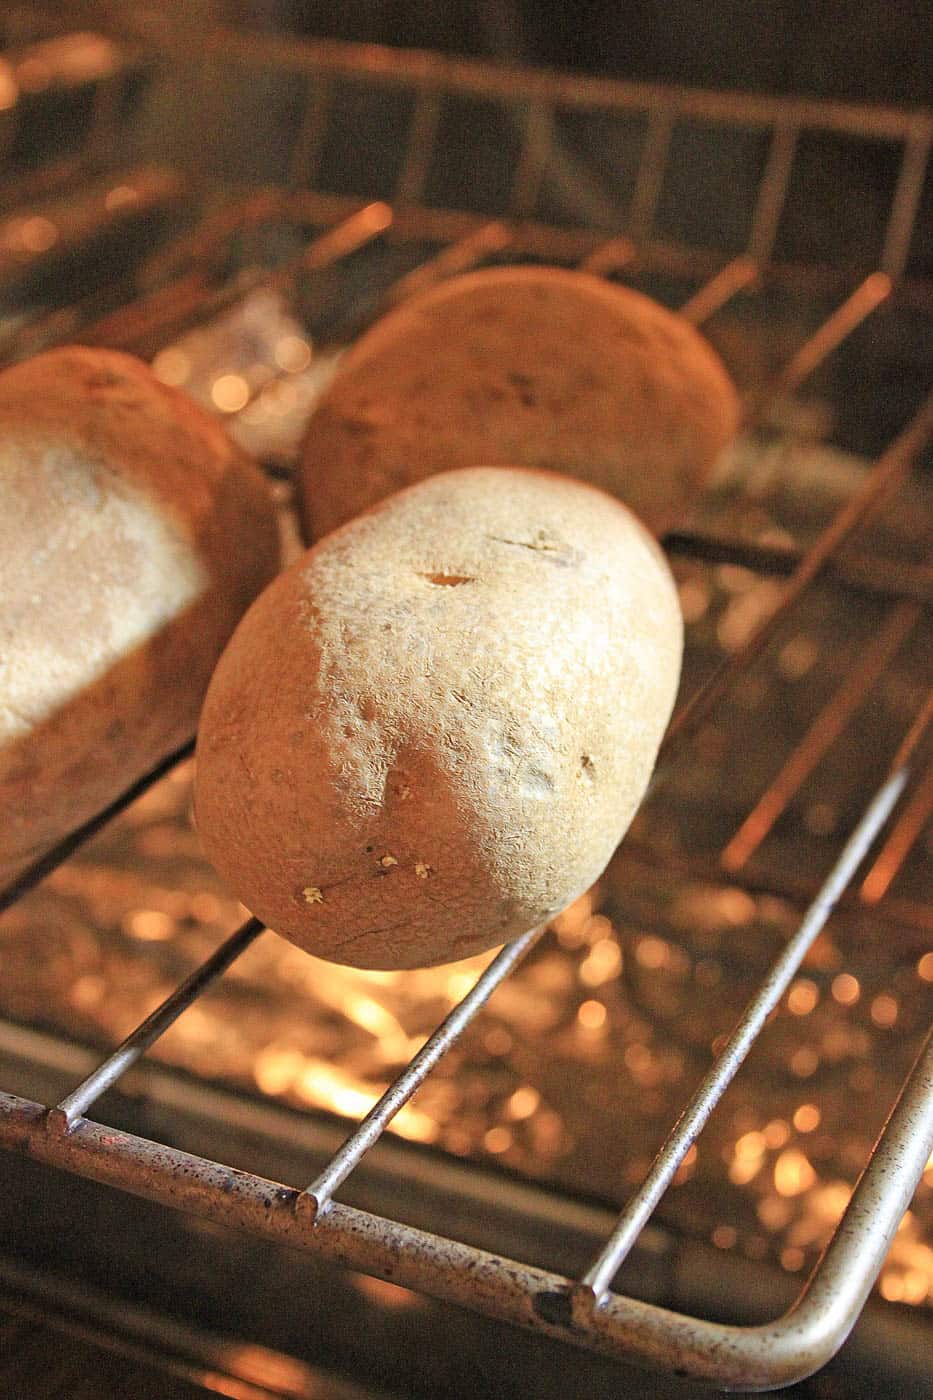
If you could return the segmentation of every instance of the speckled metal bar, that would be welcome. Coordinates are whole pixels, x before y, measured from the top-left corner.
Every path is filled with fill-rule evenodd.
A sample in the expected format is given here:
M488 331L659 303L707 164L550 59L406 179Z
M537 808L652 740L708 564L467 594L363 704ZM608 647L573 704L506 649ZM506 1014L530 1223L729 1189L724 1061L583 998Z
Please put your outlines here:
M83 1119L67 1133L50 1132L44 1106L0 1092L0 1146L181 1210L319 1254L338 1263L573 1344L702 1379L723 1387L764 1390L793 1383L827 1363L852 1328L933 1147L933 1039L928 1041L901 1094L829 1248L796 1303L784 1316L764 1326L744 1327L711 1323L611 1293L599 1306L570 1298L570 1279L336 1203L316 1221L295 1209L300 1191Z

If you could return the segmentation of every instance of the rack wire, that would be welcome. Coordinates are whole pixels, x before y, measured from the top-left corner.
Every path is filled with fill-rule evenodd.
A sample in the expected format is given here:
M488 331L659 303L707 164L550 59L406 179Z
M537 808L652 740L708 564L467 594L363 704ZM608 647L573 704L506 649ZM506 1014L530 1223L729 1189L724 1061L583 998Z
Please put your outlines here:
M216 61L300 74L308 85L289 160L289 188L234 197L157 255L109 307L113 288L25 322L0 347L8 362L68 337L151 354L184 328L205 323L261 284L287 294L378 238L441 247L381 292L368 307L337 318L336 341L353 336L367 319L434 281L503 254L545 256L615 277L637 265L691 273L701 284L681 309L698 326L753 286L789 279L839 289L836 307L750 402L745 426L761 426L776 395L794 392L883 303L897 297L923 306L929 289L906 277L933 129L928 114L621 84L345 45L285 43L217 31L199 39L198 52ZM250 918L63 1100L52 1107L0 1092L0 1143L8 1149L179 1208L306 1249L351 1267L579 1345L730 1387L773 1388L803 1378L834 1354L854 1324L933 1148L933 1042L929 1037L892 1110L831 1243L790 1311L765 1327L728 1326L670 1312L612 1292L617 1271L838 901L858 897L872 908L883 900L933 804L933 780L913 775L933 715L930 699L916 716L842 852L670 1133L597 1258L579 1279L566 1278L343 1205L333 1195L505 977L546 933L535 929L501 951L312 1183L302 1191L100 1124L87 1116L98 1101L264 930ZM663 782L685 737L696 732L817 580L827 574L887 600L887 617L855 669L828 702L719 856L720 867L736 877L914 628L931 597L928 572L904 562L882 570L841 549L905 480L933 431L933 400L927 400L877 460L859 487L809 548L766 546L687 531L665 541L672 553L744 566L786 580L779 604L742 645L676 712L662 748L658 778ZM773 254L802 132L839 132L900 145L902 158L877 265L845 289L838 271L777 263ZM682 120L763 130L770 138L743 253L735 256L660 241L652 235L674 126ZM555 155L557 114L565 108L644 114L646 131L630 204L615 229L557 228L532 219ZM410 124L393 200L371 202L299 186L312 182L331 118L336 81L397 87L411 96ZM522 134L507 210L496 220L425 204L425 186L443 133L445 102L454 93L502 103ZM270 270L230 284L213 275L229 240L277 220L324 227L300 253ZM164 762L0 893L0 910L8 908L191 751L190 745ZM116 104L99 101L88 139L88 160L112 134ZM850 887L886 830L855 897ZM168 62L180 54L174 38L160 40Z

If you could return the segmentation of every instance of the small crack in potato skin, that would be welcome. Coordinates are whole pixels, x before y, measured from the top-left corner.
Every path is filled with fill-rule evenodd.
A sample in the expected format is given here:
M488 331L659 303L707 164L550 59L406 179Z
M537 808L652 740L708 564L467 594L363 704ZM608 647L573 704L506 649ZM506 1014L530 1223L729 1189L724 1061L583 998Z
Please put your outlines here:
M712 346L685 320L641 294L585 273L549 267L500 267L452 278L384 316L348 353L310 421L305 442L299 498L307 539L319 538L389 494L435 472L481 464L551 469L590 482L627 503L656 535L682 521L738 427L739 405L735 388Z
M601 873L642 798L677 689L682 639L676 592L660 550L631 513L600 491L547 473L492 467L441 474L393 497L322 541L269 586L243 619L215 672L204 707L198 743L196 811L205 851L240 899L268 924L314 954L363 967L403 968L451 961L507 941L560 910Z

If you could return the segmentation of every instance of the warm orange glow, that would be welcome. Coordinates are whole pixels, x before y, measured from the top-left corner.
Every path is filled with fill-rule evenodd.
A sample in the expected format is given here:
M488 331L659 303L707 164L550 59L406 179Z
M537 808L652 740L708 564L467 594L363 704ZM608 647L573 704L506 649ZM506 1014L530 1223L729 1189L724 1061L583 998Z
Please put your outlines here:
M798 1195L810 1189L817 1180L816 1174L807 1157L799 1150L790 1148L782 1152L774 1164L774 1185L779 1195L787 1197Z
M287 335L278 340L274 348L274 359L279 368L287 373L298 374L307 368L310 363L312 355L311 347L306 340L296 335Z
M851 1196L851 1187L844 1181L834 1181L811 1191L807 1205L814 1217L825 1226L835 1226L847 1207Z
M908 1211L901 1223L888 1256L880 1284L881 1294L889 1301L919 1306L933 1299L933 1248L922 1241L920 1224L912 1211Z
M268 1392L238 1379L213 1372L202 1372L197 1379L205 1389L233 1400L268 1400Z
M818 657L819 649L814 639L799 633L797 636L788 641L778 654L778 666L781 672L787 679L795 681L800 679L813 667Z
M344 1116L354 1118L362 1117L372 1105L376 1096L372 1089L352 1080L337 1066L324 1061L306 1060L296 1080L295 1088L299 1095L311 1106L328 1108Z
M613 938L602 938L593 945L588 955L580 966L579 973L580 979L586 986L595 987L615 978L621 969L622 963L622 955L618 943Z
M529 1085L520 1087L510 1097L506 1106L506 1115L514 1121L520 1121L531 1117L541 1104L541 1095L536 1089Z
M777 1149L784 1146L790 1138L790 1128L787 1122L781 1119L774 1119L767 1124L764 1130L764 1138L767 1145L770 1149Z
M637 1083L644 1088L654 1088L663 1080L664 1072L660 1058L646 1045L637 1041L626 1046L623 1057L626 1066L631 1072Z
M395 1016L380 1003L369 997L361 994L349 994L344 1000L342 1009L347 1017L355 1024L375 1037L404 1037L405 1033Z
M757 1205L756 1213L761 1224L771 1233L776 1233L784 1229L792 1218L793 1207L789 1201L777 1196L768 1195L762 1198Z
M12 108L18 99L18 87L11 70L4 61L0 58L0 111Z
M440 1130L436 1121L426 1113L410 1103L403 1106L392 1121L391 1128L398 1135L410 1141L425 1143L433 1143L438 1139Z
M452 1003L459 1003L469 992L477 979L471 971L460 970L448 974L446 978L446 992L449 999Z
M906 1303L917 1305L924 1302L930 1289L930 1281L928 1277L921 1269L910 1269L903 1275L903 1298Z
M58 229L52 221L42 216L34 216L24 220L21 229L21 240L25 251L38 253L47 251L58 241L59 235Z
M287 1356L267 1350L261 1346L229 1344L223 1348L223 1360L245 1380L260 1385L273 1387L278 1390L299 1392L307 1389L310 1380L308 1371L301 1363Z
M640 939L637 945L635 953L636 959L641 966L651 970L659 969L667 965L670 960L670 946L665 940L649 935Z
M601 941L614 938L614 931L612 923L604 914L592 914L586 921L583 928L585 942L591 946Z
M787 1002L788 1008L794 1015L803 1016L813 1011L819 1000L819 990L816 983L808 979L802 978L794 982L787 995Z
M228 373L217 377L211 387L211 398L216 407L221 411L227 413L236 413L246 406L250 397L250 390L247 381L239 374Z
M737 1140L734 1151L736 1158L747 1160L753 1158L759 1158L764 1154L767 1144L764 1134L758 1131L752 1131L745 1134Z
M25 92L36 93L40 92L47 88L52 79L52 71L47 63L38 58L26 58L17 65L15 72L20 89Z
M717 902L718 911L721 918L735 927L741 927L753 920L758 912L754 898L744 890L737 887L729 887L719 891Z
M372 1084L356 1078L338 1065L305 1056L293 1048L271 1045L257 1055L254 1065L254 1078L262 1091L274 1094L292 1093L308 1106L327 1109L345 1117L358 1119L364 1116L387 1086L383 1083ZM390 1129L398 1135L414 1141L429 1143L437 1140L440 1130L436 1120L422 1109L409 1102L401 1108L392 1121ZM185 1020L189 1021L194 1012L189 1011Z
M86 82L107 77L113 73L118 57L114 42L102 35L87 31L78 31L47 39L36 45L34 51L37 56L33 61L52 68L63 78L72 83Z
M202 892L192 896L190 900L190 911L193 918L200 922L208 924L218 921L222 913L222 906L220 900L210 893Z
M705 614L709 606L711 599L709 586L701 579L688 579L681 583L678 590L681 609L685 622L689 624L699 621Z
M406 1310L414 1307L423 1306L424 1301L422 1297L411 1290L385 1280L361 1274L356 1277L356 1285L360 1293L380 1307L396 1311Z
M811 1047L804 1046L795 1051L790 1060L790 1068L795 1075L800 1078L806 1078L814 1074L819 1064L819 1054Z
M102 977L90 973L74 981L70 989L68 997L69 1002L80 1011L88 1012L99 1006L107 991L107 985Z
M592 1031L603 1027L607 1018L606 1008L601 1002L594 1000L587 1000L582 1003L578 1010L577 1016L580 1024L584 1029Z
M495 1026L486 1032L483 1043L488 1054L495 1057L501 1057L509 1054L513 1045L513 1039L510 1033L504 1027Z
M253 1064L253 1072L256 1083L262 1092L271 1096L280 1096L293 1087L304 1066L304 1056L297 1050L285 1047L281 1048L273 1044L260 1051Z
M863 901L869 904L878 903L887 892L924 828L933 809L933 769L930 769L907 802L863 882L860 893ZM929 718L930 699L918 718L921 731L925 720Z
M756 1130L744 1134L735 1142L733 1159L729 1168L729 1179L736 1185L746 1185L752 1181L762 1168L767 1147L765 1134Z
M137 203L139 199L139 193L133 186L121 184L112 188L105 197L105 206L108 211L113 211Z
M888 993L881 993L872 1000L871 1007L871 1019L878 1027L886 1029L892 1027L897 1021L899 1010L897 1000Z
M491 1128L484 1134L483 1143L487 1151L493 1154L500 1154L506 1151L512 1146L513 1138L512 1132L506 1127L499 1125Z
M795 1112L793 1118L793 1124L799 1133L807 1133L815 1130L821 1122L821 1114L819 1109L816 1105L807 1103L800 1106Z
M648 1169L649 1134L660 1132L695 1077L708 1042L729 1018L725 1001L735 996L732 940L769 942L790 923L791 908L777 897L679 880L662 929L600 912L600 894L591 890L554 921L555 932L505 984L388 1130L464 1158L481 1158L547 1180L609 1182L619 1163L621 1185L635 1185ZM708 1175L711 1192L738 1192L734 1213L721 1204L705 1223L706 1240L745 1259L780 1259L788 1270L805 1269L825 1245L849 1199L852 1181L870 1152L874 1105L894 1090L897 1065L871 1048L915 1019L911 1002L933 978L933 955L917 944L895 976L884 959L861 987L832 938L824 935L791 984L762 1052L771 1058L761 1084L725 1107L697 1148L691 1148L673 1179L684 1198ZM492 954L451 965L402 973L368 973L320 962L270 933L257 940L210 997L190 1008L158 1046L157 1057L291 1105L358 1119L369 1110L450 1006L471 988ZM63 958L50 939L42 954L67 963L64 995L74 1025L115 1043L239 917L237 904L201 865L177 882L172 865L143 871L71 865L53 877L44 895L85 902L107 936L102 950L78 933ZM933 1296L933 1253L922 1244L933 1194L933 1159L914 1205L895 1241L884 1271L885 1286L903 1307ZM146 797L125 819L134 842L160 834L162 856L181 859L187 851L190 765ZM275 1376L244 1354L236 1364L217 1354L215 1383L274 1387ZM602 1155L582 1089L599 1108L620 1082L627 1091ZM165 381L202 372L201 351L156 361ZM679 977L690 976L689 1023L674 1027ZM7 949L23 937L15 922L4 922L3 981L7 981ZM391 842L374 846L372 862L403 855ZM265 382L256 366L241 371L253 390ZM806 1080L823 1063L833 1069L825 1084ZM558 1056L563 1077L549 1074L544 1058ZM624 967L643 987L614 982ZM877 1028L894 1007L894 1032ZM365 1280L361 1296L385 1286Z
M13 253L41 253L47 251L58 241L59 231L52 221L41 215L8 219L0 228L0 245Z
M595 891L591 889L579 897L551 922L562 947L572 950L581 947L585 940L584 929L593 911L595 903Z
M839 1004L849 1006L856 1004L860 998L861 992L860 984L856 978L848 973L841 973L833 979L831 987L832 996Z
M780 601L781 590L778 584L770 580L756 581L745 591L736 593L730 601L717 625L717 639L725 651L735 651L743 644L760 623L772 612ZM727 569L732 566L720 566Z
M157 910L145 909L130 912L124 919L123 924L126 931L133 937L143 941L163 941L172 937L176 929L176 921L165 913Z

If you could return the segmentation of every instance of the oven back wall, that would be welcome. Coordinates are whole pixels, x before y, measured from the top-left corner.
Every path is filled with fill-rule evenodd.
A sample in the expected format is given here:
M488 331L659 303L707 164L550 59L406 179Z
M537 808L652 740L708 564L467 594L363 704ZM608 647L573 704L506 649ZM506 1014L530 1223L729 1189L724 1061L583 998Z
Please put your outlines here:
M908 104L929 102L933 70L928 7L922 0L898 0L891 4L853 0L764 0L751 6L743 0L716 0L709 5L690 0L579 0L575 4L536 3L532 0L451 0L428 6L405 0L222 0L213 7L220 18L254 28L294 34L439 50L630 79L730 89Z

